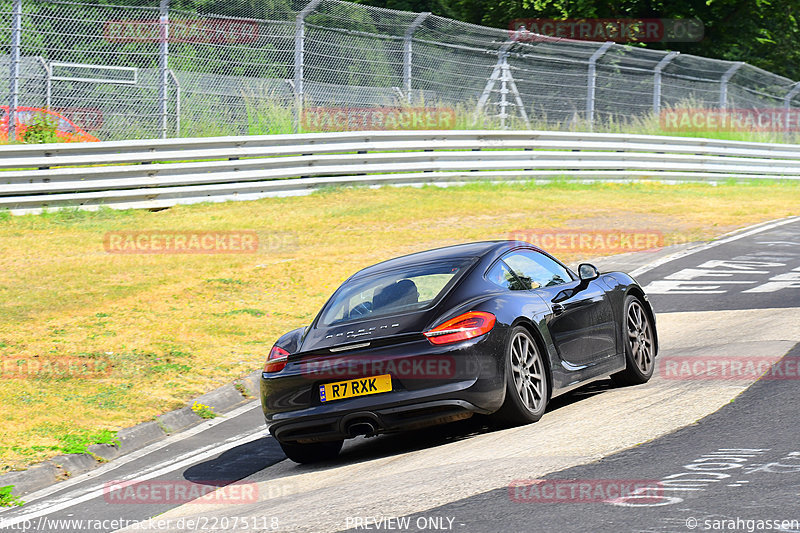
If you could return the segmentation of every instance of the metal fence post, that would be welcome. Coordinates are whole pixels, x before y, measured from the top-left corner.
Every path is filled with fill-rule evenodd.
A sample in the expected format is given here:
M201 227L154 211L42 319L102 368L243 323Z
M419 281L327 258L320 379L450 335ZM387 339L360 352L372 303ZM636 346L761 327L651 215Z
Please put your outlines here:
M181 94L182 92L180 83L177 77L174 72L170 68L169 75L175 85L175 91L176 95L175 100L175 113L176 117L175 132L175 137L180 137L181 123Z
M294 67L294 81L293 85L295 101L293 120L293 130L295 134L299 132L301 118L304 102L304 82L305 30L305 18L320 4L322 0L311 0L307 6L297 15L296 19L295 34Z
M14 0L12 7L11 48L11 56L9 77L10 79L10 88L8 139L10 143L16 140L16 112L19 105L19 78L20 56L20 49L22 26L21 22L22 16L22 0Z
M589 130L593 129L595 106L596 78L596 63L606 52L615 43L611 41L607 41L593 53L589 60L588 69L587 91L586 112L587 119L589 126Z
M159 102L160 134L161 138L167 138L168 116L168 89L169 77L168 54L169 49L168 45L169 39L169 0L161 0L160 5L159 28L160 32L159 37Z
M409 104L411 103L412 77L412 38L415 31L431 13L429 12L421 12L406 30L404 37L404 51L403 56L404 60L403 69L403 86L406 93L406 99Z
M724 73L720 80L720 96L719 107L723 110L727 108L727 89L729 80L731 79L738 69L742 67L745 64L742 62L736 62Z
M41 65L45 73L45 108L50 110L52 102L52 69L47 61L41 56L37 56L36 58Z
M662 94L662 70L680 53L676 51L671 51L666 56L661 59L654 69L654 81L653 104L653 111L654 115L660 114Z
M792 89L788 92L784 98L785 118L785 131L784 133L787 138L790 131L791 125L791 119L790 115L792 107L791 102L796 94L800 93L800 82L798 82L793 85Z

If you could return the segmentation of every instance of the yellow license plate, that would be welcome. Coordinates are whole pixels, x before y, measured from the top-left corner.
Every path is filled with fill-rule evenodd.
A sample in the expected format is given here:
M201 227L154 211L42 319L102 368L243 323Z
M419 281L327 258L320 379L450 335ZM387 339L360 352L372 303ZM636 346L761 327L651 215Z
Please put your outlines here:
M381 375L326 384L319 386L320 398L322 402L385 392L390 392L393 388L390 374Z

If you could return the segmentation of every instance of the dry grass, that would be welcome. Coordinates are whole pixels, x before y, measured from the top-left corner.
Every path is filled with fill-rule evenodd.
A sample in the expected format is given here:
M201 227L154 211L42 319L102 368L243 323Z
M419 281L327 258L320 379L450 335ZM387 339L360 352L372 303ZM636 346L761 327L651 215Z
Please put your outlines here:
M0 471L20 467L70 449L73 444L103 440L100 430L115 430L149 419L162 412L184 405L187 399L260 368L273 340L285 331L307 323L340 282L357 269L393 256L453 243L506 237L511 230L530 228L655 229L664 232L668 242L704 239L759 221L798 214L800 186L779 183L706 185L616 184L583 185L557 182L547 186L477 184L459 188L398 188L331 190L301 197L174 208L159 212L132 211L68 212L22 217L0 216L0 356L45 359L56 357L107 358L114 367L110 375L92 380L73 377L4 380L0 393ZM115 255L104 252L103 234L122 230L258 230L262 246L257 254L180 255Z

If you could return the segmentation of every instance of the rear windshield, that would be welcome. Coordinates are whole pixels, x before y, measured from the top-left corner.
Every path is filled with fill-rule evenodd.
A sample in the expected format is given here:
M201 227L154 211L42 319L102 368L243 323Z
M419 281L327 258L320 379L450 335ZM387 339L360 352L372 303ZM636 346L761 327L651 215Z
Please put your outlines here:
M389 271L362 279L346 282L335 294L324 310L319 322L323 327L350 321L365 320L385 315L402 313L422 309L432 304L469 263L461 260L460 262L444 262L413 266L402 269Z

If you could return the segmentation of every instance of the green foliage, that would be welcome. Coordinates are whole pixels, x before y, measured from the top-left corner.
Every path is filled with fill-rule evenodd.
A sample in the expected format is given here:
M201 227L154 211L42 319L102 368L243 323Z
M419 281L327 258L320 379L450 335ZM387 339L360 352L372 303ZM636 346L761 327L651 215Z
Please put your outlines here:
M48 114L43 113L39 113L34 115L23 135L23 142L31 144L48 143L58 142L61 140L57 135L58 122L55 118Z
M115 431L103 429L98 431L83 430L56 436L61 443L61 451L65 453L88 453L88 446L94 444L118 444Z
M0 487L0 507L22 506L24 502L12 494L14 487L13 485L6 486Z
M291 133L293 120L292 111L291 107L287 104L278 100L270 94L266 100L260 99L255 95L245 95L248 129L247 134L252 135L258 135Z
M66 454L71 454L88 453L88 446L95 444L109 444L118 445L119 441L116 437L117 432L105 429L96 430L75 428L66 426L61 426L55 427L47 425L43 425L36 428L34 432L40 435L47 436L56 439L60 444L56 446L30 446L26 449L35 452L48 449L59 451ZM16 450L25 454L26 450L20 447L16 447Z
M472 23L507 29L514 20L522 18L666 18L670 19L697 18L705 25L705 35L703 41L684 43L647 43L648 48L668 49L706 57L736 61L742 61L796 80L800 79L800 20L800 4L795 0L761 0L750 2L739 0L628 0L624 2L610 2L603 0L357 0L363 4L410 11L430 11L436 14Z

